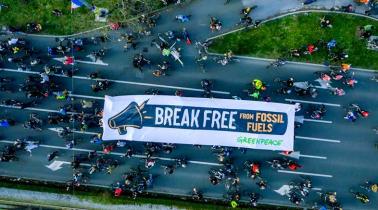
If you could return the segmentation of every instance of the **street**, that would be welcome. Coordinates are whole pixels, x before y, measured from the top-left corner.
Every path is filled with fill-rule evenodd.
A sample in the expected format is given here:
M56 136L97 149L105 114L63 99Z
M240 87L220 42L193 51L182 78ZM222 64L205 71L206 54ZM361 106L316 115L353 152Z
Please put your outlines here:
M102 132L101 128L89 128L85 133L77 129L73 136L79 141L73 149L67 149L63 141L54 129L63 126L44 123L42 131L27 130L21 126L29 117L29 113L37 113L43 119L47 119L48 113L58 111L63 104L76 103L83 99L92 100L102 107L104 95L116 96L123 95L143 95L147 89L155 88L161 91L161 95L173 95L177 89L182 90L185 97L201 97L203 91L200 82L203 78L213 81L214 97L231 99L234 95L246 100L251 100L245 90L250 88L252 79L259 79L267 84L267 89L264 94L271 97L273 102L285 103L298 102L302 104L303 125L295 130L294 151L299 152L298 161L302 167L296 171L273 169L265 162L282 156L279 151L247 150L245 154L235 147L231 153L241 184L242 200L248 200L247 192L258 192L262 194L262 203L281 205L291 205L289 200L275 191L292 181L299 181L302 175L311 179L314 188L301 206L310 207L320 199L316 191L335 192L344 209L363 210L376 209L378 201L377 195L369 193L370 203L364 204L353 198L350 190L365 192L359 186L368 180L377 182L377 168L375 162L378 150L374 147L377 137L372 129L378 125L377 111L378 101L376 92L378 83L370 79L376 74L370 71L352 70L358 82L353 89L343 85L346 95L342 96L332 95L327 87L320 83L315 73L329 68L315 65L289 63L277 69L267 69L268 61L256 59L238 58L240 61L223 66L213 61L210 55L203 72L196 63L197 49L193 42L206 40L220 32L212 33L208 27L209 18L214 15L222 20L224 27L221 32L231 29L238 22L240 9L247 5L255 5L257 1L232 2L228 6L215 0L193 1L187 6L163 12L158 21L158 26L153 29L153 35L139 39L136 50L130 49L123 53L123 43L117 40L123 31L110 31L112 40L98 45L85 46L85 50L74 55L80 62L75 63L75 68L79 69L72 78L57 74L50 77L56 80L72 94L73 101L58 101L52 96L42 100L35 106L22 109L0 105L0 118L11 118L16 120L16 125L8 128L0 127L0 147L11 144L18 138L30 136L40 141L40 146L32 151L32 155L25 151L18 153L19 161L0 163L0 175L52 181L66 181L72 179L72 169L70 165L73 155L94 151L102 152L101 145L90 143L91 136ZM190 196L193 187L200 189L204 196L222 199L226 191L223 183L213 186L209 181L209 169L222 167L209 145L198 148L191 145L180 144L169 154L160 153L152 155L157 158L157 164L148 171L157 176L150 191L155 192ZM155 77L152 73L163 58L158 49L151 45L151 40L156 38L156 34L172 30L181 31L184 26L189 33L193 44L188 46L185 42L177 42L176 46L181 48L183 67L171 58L163 57L172 65L166 76ZM119 161L120 165L110 174L99 172L90 175L89 184L108 186L122 179L122 174L139 165L144 168L143 142L126 142L136 150L136 154L130 159L123 157L127 148L118 148L106 155ZM318 89L318 98L298 96L295 92L285 95L275 92L280 86L274 79L286 80L292 77L297 82L308 81ZM19 71L14 63L3 62L0 77L15 78L14 84L21 84L31 75L38 75L43 69L44 63L25 71ZM259 190L255 180L248 178L242 164L247 160L261 162L261 175L268 183L267 189L263 191ZM47 46L56 46L54 38L21 35L24 39L43 54L47 54ZM358 118L355 123L344 119L348 106L351 102L358 104L370 113L368 118ZM93 71L99 71L101 77L113 82L107 91L92 92L90 85L95 81L87 76ZM165 175L161 165L172 163L175 158L186 157L189 162L187 168L179 168L171 175ZM313 119L305 112L314 104L325 104L327 111L323 119ZM133 56L141 51L152 63L144 67L142 72L132 66ZM12 93L0 92L0 100L11 99L26 101L24 92L16 91ZM86 56L93 50L98 50L103 48L107 51L101 61L93 62ZM251 16L263 19L270 16L262 3ZM174 17L179 14L192 14L192 19L187 23L174 22ZM60 153L52 162L47 162L47 155L56 149ZM62 65L59 61L48 58L47 63ZM331 87L341 87L339 82L330 82ZM63 161L52 166L54 161ZM227 8L227 14L224 13L223 8ZM72 127L73 123L64 125ZM88 170L90 165L84 165Z

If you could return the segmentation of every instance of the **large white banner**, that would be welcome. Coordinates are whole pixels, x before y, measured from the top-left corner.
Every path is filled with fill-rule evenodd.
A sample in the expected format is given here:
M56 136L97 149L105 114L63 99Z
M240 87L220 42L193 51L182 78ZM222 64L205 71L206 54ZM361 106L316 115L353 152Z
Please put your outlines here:
M147 95L132 95L128 96L119 96L115 97L105 96L105 101L103 117L103 140L115 140L119 139L139 141L174 143L186 144L215 145L272 150L283 150L292 151L294 138L294 120L295 112L294 105L286 104L261 102L242 100L197 98L173 96Z

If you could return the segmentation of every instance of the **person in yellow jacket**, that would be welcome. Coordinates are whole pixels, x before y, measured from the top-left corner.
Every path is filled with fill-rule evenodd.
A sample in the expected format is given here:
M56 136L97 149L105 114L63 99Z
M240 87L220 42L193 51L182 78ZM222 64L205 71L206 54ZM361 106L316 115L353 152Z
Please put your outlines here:
M14 54L17 54L19 52L20 48L16 46L17 47L13 47L12 49Z
M230 202L231 207L234 208L238 207L239 203L238 205L237 201L233 200Z
M69 95L69 92L66 90L62 91L59 91L56 95L56 99L59 100L63 100L68 99Z

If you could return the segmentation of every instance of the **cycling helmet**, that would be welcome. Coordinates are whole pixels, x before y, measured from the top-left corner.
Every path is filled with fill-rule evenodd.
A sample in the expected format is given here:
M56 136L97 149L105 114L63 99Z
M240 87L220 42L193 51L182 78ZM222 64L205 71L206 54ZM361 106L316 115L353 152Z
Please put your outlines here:
M366 118L367 116L368 118L369 113L366 111L362 110L361 113L362 116Z

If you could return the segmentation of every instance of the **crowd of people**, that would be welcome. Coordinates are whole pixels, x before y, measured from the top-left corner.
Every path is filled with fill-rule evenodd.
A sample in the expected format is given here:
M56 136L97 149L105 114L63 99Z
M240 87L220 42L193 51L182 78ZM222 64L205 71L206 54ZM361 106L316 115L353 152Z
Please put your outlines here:
M60 81L60 77L72 77L79 71L73 66L77 57L71 56L77 52L87 52L94 63L107 57L107 51L103 48L93 51L87 51L90 47L106 42L106 37L89 37L56 39L56 46L49 46L46 53L34 48L33 44L21 38L14 36L0 42L0 56L5 65L16 64L19 71L35 71L20 84L14 84L15 78L7 77L0 77L0 92L22 92L25 96L24 100L2 98L1 106L24 109L37 106L52 97L61 105L44 117L35 112L31 113L25 122L19 122L10 115L0 120L0 127L12 127L20 124L26 129L42 132L50 125L56 126L58 136L69 150L80 144L74 134L91 130L99 130L102 126L102 106L94 100L85 99L79 100L72 96L70 89ZM170 161L158 159L159 154L170 154L176 149L177 145L161 143L144 143L144 153L122 140L104 142L100 133L86 139L93 144L101 145L102 151L83 152L72 156L72 178L67 183L67 190L85 185L95 173L105 173L110 174L124 161L110 156L115 149L124 151L123 159L133 158L136 154L144 157L143 164L125 173L112 187L113 192L116 197L127 194L135 198L152 188L157 176L149 170L159 164L164 175L170 176L177 170L185 170L192 162L185 157L174 158ZM222 166L209 169L209 181L213 186L224 184L225 190L224 198L234 207L240 206L241 197L248 197L250 205L254 207L261 201L263 192L269 188L268 177L264 176L263 170L269 168L295 171L303 167L290 156L291 151L284 152L288 157L268 160L264 163L252 160L245 161L240 168L234 159L236 153L245 154L247 149L213 146L211 149ZM349 55L338 45L336 39L325 42L321 40L298 49L290 50L289 57L300 57L315 53L319 50L326 50L331 60L335 65L331 65L329 71L316 72L313 78L324 83L332 95L341 96L346 94L345 89L354 88L357 83L349 63L345 62ZM277 86L276 94L288 95L294 93L299 97L309 97L316 98L318 94L317 88L308 81L296 81L293 77L286 80L276 79L272 86L258 78L253 78L246 94L232 97L237 100L244 99L260 100L271 103L273 95L268 94L270 87ZM151 42L151 46L156 46L161 53L161 62L152 65L158 67L152 72L155 77L167 76L169 71L173 68L172 62L181 62L181 47L175 46L177 41L190 46L192 42L188 30L183 27L183 31L169 31L159 35ZM30 137L16 139L13 144L2 147L0 161L5 162L17 161L19 152L26 151L32 155L32 150L40 146L40 141ZM124 51L135 50L140 42L137 37L142 34L149 36L152 30L157 24L158 18L144 15L138 20L145 26L144 31L139 31L138 36L132 33L121 34L118 41L125 42ZM301 205L312 191L312 181L307 177L295 182L289 182L290 189L285 195L292 204ZM92 80L91 89L94 92L106 91L112 88L112 82L100 76L101 72L95 71L86 76ZM319 193L320 208L338 210L342 209L335 192ZM327 111L324 105L312 106L305 113L301 104L296 103L297 114L303 113L314 119L323 119ZM344 118L354 123L358 117L365 118L369 116L369 112L357 104L350 104ZM257 26L260 22L252 19L250 14L257 7L247 7L240 10L240 21L235 25L243 27ZM377 192L377 183L366 182L359 187L367 192L352 192L355 198L363 203L369 202L368 192ZM141 72L152 63L147 53L135 53L131 63L133 67ZM207 48L212 42L195 42L199 55L195 60L203 70L208 60ZM222 56L214 58L216 65L225 66L239 61L230 50ZM203 90L202 97L213 98L214 81L207 78L198 82ZM209 27L211 32L221 31L223 25L219 17L210 16ZM240 182L244 176L256 183L257 190L242 191ZM199 187L195 187L189 192L193 200L202 201L206 199ZM178 24L191 22L191 14L179 14L174 19ZM360 28L361 38L366 39L371 36L372 26L364 26ZM326 30L332 27L332 20L325 16L320 21L320 26ZM267 67L277 69L286 64L286 59L279 58ZM64 56L63 65L48 65L48 61L59 56ZM54 161L60 154L60 150L52 150L47 156L47 161ZM31 24L28 29L34 32L41 29L41 25ZM148 89L145 94L160 94L159 89ZM179 4L180 1L163 0L164 4ZM183 90L175 90L175 96L184 96ZM201 148L200 144L194 147Z

